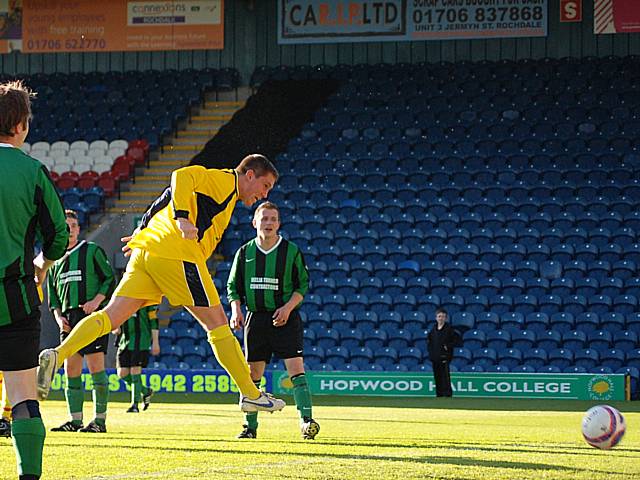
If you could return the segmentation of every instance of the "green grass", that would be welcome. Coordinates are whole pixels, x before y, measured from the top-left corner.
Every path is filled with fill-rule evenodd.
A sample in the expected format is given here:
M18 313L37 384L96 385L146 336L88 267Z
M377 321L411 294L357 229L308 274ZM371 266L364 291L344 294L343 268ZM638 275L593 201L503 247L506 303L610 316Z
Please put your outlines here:
M289 406L281 414L261 414L258 440L237 440L243 419L231 397L184 397L167 395L161 404L160 397L146 413L126 414L124 401L110 403L107 435L47 432L43 479L300 479L476 479L480 480L523 479L611 480L640 478L640 403L613 403L626 415L627 433L621 444L611 451L599 451L587 445L581 438L580 423L584 410L593 405L587 402L468 399L399 399L315 397L314 416L322 428L316 441L303 441L299 434L296 408ZM0 439L0 479L16 479L12 448L8 439ZM43 415L49 428L66 420L66 406L61 400L50 400L42 404ZM87 401L84 414L90 418L91 407Z

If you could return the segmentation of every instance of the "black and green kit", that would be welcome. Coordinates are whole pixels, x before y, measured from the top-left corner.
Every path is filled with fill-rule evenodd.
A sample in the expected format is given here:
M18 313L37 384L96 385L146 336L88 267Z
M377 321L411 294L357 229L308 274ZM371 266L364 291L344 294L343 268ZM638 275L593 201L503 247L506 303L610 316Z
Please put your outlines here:
M56 260L63 255L68 244L69 234L61 201L45 167L38 161L26 155L22 151L7 144L0 144L0 257L0 371L13 371L26 370L37 366L40 340L40 300L34 278L35 271L33 261L36 242L40 242L45 259Z
M118 351L128 350L133 351L146 351L150 350L152 342L152 330L158 330L157 312L158 306L152 305L140 309L120 327L121 332L118 344Z
M273 312L290 300L295 291L304 297L309 287L309 277L302 253L295 244L281 237L278 241L268 252L260 248L255 239L242 246L236 253L228 281L228 297L230 302L238 300L246 305L248 312L245 322L244 341L246 358L250 362L264 361L268 363L273 355L283 359L301 357L303 352L303 328L298 306L290 314L285 326L275 327L272 321Z
M306 265L301 251L295 244L281 237L276 245L267 252L263 251L257 244L256 239L251 240L240 248L236 253L227 284L228 298L230 302L237 300L246 305L248 310L252 312L272 312L286 303L295 291L305 296L309 286L309 277Z
M146 367L149 359L149 352L151 348L153 336L152 331L158 330L157 309L158 305L151 305L140 309L119 328L121 332L118 342L117 364L118 368Z
M93 242L82 241L68 251L66 256L56 262L51 268L48 274L49 305L51 309L59 308L63 313L79 308L86 302L91 300L99 293L105 295L107 301L114 289L115 285L114 273L103 249Z
M2 241L0 251L0 327L29 318L41 303L34 280L34 248L37 240L41 243L44 256L48 259L55 260L61 257L65 252L69 238L64 211L60 198L46 169L41 163L23 153L20 149L9 147L3 145L0 149L0 237Z

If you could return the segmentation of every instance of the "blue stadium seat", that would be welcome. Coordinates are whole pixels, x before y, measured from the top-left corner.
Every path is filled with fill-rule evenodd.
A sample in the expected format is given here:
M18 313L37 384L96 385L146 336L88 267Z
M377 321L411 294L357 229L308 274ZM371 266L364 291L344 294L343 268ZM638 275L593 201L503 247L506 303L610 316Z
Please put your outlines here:
M496 331L491 331L486 334L486 341L485 345L490 348L497 350L509 348L511 343L511 335L509 331L505 330L494 330Z
M597 350L591 349L577 349L574 353L574 359L575 365L583 367L588 370L590 370L598 366L600 362L600 356Z
M318 346L313 346L304 350L304 356L305 362L316 364L324 363L325 353L323 348Z
M554 349L548 352L548 358L549 364L556 366L562 369L566 368L574 364L574 356L573 351L565 348L561 348L559 349Z
M515 297L523 293L525 289L525 282L522 278L518 277L510 277L502 280L502 293L511 297Z
M624 287L624 283L622 279L614 277L608 277L603 279L599 283L599 294L608 296L612 298L617 296L623 291Z
M625 366L626 357L624 351L616 349L608 349L599 351L600 357L600 361L601 365L612 369L615 371Z
M355 327L355 316L353 311L341 311L331 315L331 327L341 332Z
M562 342L563 348L574 350L582 349L588 347L587 340L587 334L580 330L572 330L562 334Z
M482 349L472 350L474 366L483 367L496 364L497 354L495 350L490 348L480 348Z
M399 329L397 330L389 330L388 341L388 346L396 349L397 350L401 350L409 347L413 344L411 332L409 330Z
M609 312L599 316L600 318L599 328L610 332L613 334L625 330L625 315L621 313L613 312Z
M340 334L337 329L328 328L326 329L316 330L316 345L326 350L327 349L336 346L340 344Z
M594 261L598 258L599 250L597 246L589 243L579 244L574 247L574 254L575 260L581 261L587 263Z
M341 369L344 365L348 363L350 359L349 349L341 346L334 346L336 347L325 348L325 362L331 364L336 370Z
M587 310L587 298L582 295L571 295L563 299L563 309L565 312L573 314L575 316L579 315Z
M477 330L470 330L466 331L463 335L463 342L464 346L472 351L479 349L484 347L486 343L486 335L484 331L476 329Z
M481 278L476 281L477 289L479 294L487 296L489 298L498 295L502 288L502 284L499 279L492 277L485 278Z
M525 319L526 328L538 334L547 331L550 327L549 315L541 312L532 311L526 314Z
M540 297L546 295L550 290L550 282L547 278L536 277L530 278L525 281L525 294L535 297Z
M532 295L524 294L526 295L520 295L514 298L513 307L515 311L518 311L526 315L533 312L537 311L538 307L537 302L537 298Z
M536 369L530 365L524 364L512 368L511 371L513 373L535 373Z
M571 279L562 277L563 278L556 278L550 282L550 288L549 292L553 295L556 295L562 297L568 296L574 291L575 287L575 281Z
M510 311L513 308L514 304L512 297L508 295L496 295L488 299L490 306L490 310L495 314L503 314Z
M624 314L629 314L633 313L637 311L638 305L638 301L637 297L630 295L617 295L613 300L613 311Z
M591 332L587 335L588 339L589 347L599 351L611 348L613 340L611 332L604 330L596 330Z
M542 367L548 363L548 356L547 351L541 348L530 348L532 349L523 350L522 361L525 364L529 365L537 370Z
M396 349L391 347L386 347L381 349L374 351L374 360L377 364L382 366L385 370L389 369L398 362L398 354Z
M519 349L515 348L505 348L497 350L498 359L498 363L509 368L510 369L522 363L523 359L523 354Z
M388 335L385 330L376 330L370 331L365 333L365 339L364 337L365 346L372 349L374 352L384 347L386 344L388 337Z
M358 366L361 370L366 368L373 363L374 359L373 351L369 348L365 347L360 347L356 348L350 348L350 362L353 364Z
M430 280L430 293L440 296L448 295L452 292L454 283L450 278L446 277L437 277Z
M384 293L393 297L396 297L404 294L406 287L406 282L403 278L397 277L389 277L382 280L382 290Z
M360 289L361 293L369 296L377 294L382 292L383 284L382 280L377 277L368 277L360 282ZM354 279L350 279L353 281L358 281Z
M606 313L612 310L612 300L610 296L604 295L596 295L588 298L588 305L589 311L597 314L601 314Z
M490 312L480 312L475 315L476 322L474 328L479 329L486 331L491 331L499 329L500 320L498 314L492 311Z
M539 302L538 307L540 312L545 314L551 315L560 311L562 307L562 298L558 295L544 295L539 298Z
M513 333L517 331L523 331L525 324L525 316L520 312L505 312L500 315L500 324L501 328L511 331Z
M549 351L558 348L562 345L562 338L560 332L553 330L548 330L537 334L537 348L546 349L544 350Z
M572 330L575 328L575 318L573 314L565 312L557 312L552 314L550 318L550 322L551 328L555 330L560 332L564 332Z
M424 360L428 361L428 359L424 357L424 355L421 349L415 347L411 347L398 350L398 362L407 366L409 370L413 371L417 370L419 365L423 363Z
M485 295L470 295L466 297L465 304L465 311L469 312L474 314L483 312L487 310L489 306L489 301ZM458 292L459 296L463 297L465 296Z
M528 255L526 246L522 244L518 243L514 243L510 245L505 245L503 249L503 258L506 260L516 264L524 260Z

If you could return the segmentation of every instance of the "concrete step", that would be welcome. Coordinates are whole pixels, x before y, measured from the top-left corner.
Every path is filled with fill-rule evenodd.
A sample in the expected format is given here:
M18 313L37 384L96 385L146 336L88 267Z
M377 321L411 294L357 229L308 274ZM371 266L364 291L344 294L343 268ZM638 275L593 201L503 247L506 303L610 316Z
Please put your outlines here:
M231 119L232 114L224 113L219 113L209 112L205 115L201 114L192 116L190 121L193 123L218 121L225 122Z
M189 138L198 139L206 141L210 137L214 136L220 129L198 130L190 130L187 126L187 129L179 131L177 134L177 138Z
M123 205L121 206L116 206L106 209L107 213L115 214L130 213L144 213L148 205L140 206L128 206Z
M144 200L142 199L152 200L156 198L158 192L153 192L146 190L136 190L130 191L121 192L121 197L120 201L126 200L127 202L132 199L135 200Z
M166 145L164 148L166 153L167 152L183 152L181 153L190 152L197 152L201 149L197 147L192 145Z
M205 101L205 108L227 107L240 107L242 106L247 102L243 101L221 101L209 100Z

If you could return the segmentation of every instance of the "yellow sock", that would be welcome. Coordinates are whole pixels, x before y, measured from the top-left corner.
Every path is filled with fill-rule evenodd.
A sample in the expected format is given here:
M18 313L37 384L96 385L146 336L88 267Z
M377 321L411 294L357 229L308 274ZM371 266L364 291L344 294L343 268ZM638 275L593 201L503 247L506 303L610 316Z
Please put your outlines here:
M12 408L8 400L8 396L6 392L6 387L3 381L3 375L0 371L0 395L2 398L2 411L0 414L5 420L11 421L12 415Z
M218 361L229 374L236 384L243 395L251 399L255 399L260 396L260 392L251 379L249 369L238 342L232 333L228 325L223 325L208 332L208 338Z
M58 369L62 366L64 360L98 338L109 333L112 329L111 322L105 311L101 310L93 313L87 316L74 327L67 338L56 349L58 352Z

